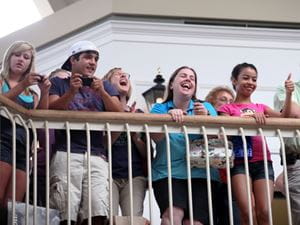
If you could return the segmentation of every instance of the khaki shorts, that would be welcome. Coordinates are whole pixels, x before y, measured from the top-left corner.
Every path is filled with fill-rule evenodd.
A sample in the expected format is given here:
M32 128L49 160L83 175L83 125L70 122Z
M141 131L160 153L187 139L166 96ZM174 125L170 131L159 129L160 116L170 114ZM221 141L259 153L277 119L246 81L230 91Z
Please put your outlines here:
M87 154L83 154L71 153L70 174L71 181L70 188L70 219L76 222L78 217L81 221L88 218L88 187ZM50 169L50 206L59 210L61 215L61 220L68 220L68 196L67 173L67 152L57 151L51 162ZM91 213L92 217L97 216L108 216L109 201L108 180L108 164L105 160L98 156L91 156Z
M112 187L113 193L113 215L118 215L119 204L122 212L122 216L130 216L130 202L129 183L129 179L115 179L114 178ZM138 176L133 178L132 182L133 190L133 215L136 216L142 216L144 207L143 207L146 190L147 185L146 181L146 177Z

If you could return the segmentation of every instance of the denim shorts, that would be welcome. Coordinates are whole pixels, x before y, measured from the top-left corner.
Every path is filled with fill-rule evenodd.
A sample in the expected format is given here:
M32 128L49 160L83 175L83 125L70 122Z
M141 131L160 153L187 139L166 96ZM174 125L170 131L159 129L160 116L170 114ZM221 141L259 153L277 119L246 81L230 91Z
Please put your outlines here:
M12 145L11 140L5 140L7 139L2 137L1 139L0 152L0 161L5 162L11 165L12 165ZM16 144L16 168L21 170L26 171L26 147L22 144L17 141Z
M253 181L261 179L265 179L264 162L262 161L259 161L255 162L249 162L249 174ZM230 172L231 172L231 176L233 176L239 174L246 174L244 163L240 163L242 164L238 164L233 167ZM272 164L272 162L268 161L268 166L269 180L275 181L274 180L274 172Z

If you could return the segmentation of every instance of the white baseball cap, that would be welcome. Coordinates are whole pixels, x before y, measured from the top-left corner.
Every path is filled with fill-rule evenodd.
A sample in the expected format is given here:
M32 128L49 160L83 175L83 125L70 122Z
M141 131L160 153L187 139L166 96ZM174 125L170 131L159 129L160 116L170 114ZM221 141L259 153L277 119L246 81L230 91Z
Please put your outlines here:
M68 58L64 63L61 68L65 70L71 71L71 65L70 60L71 56L72 56L78 53L87 51L91 51L96 52L99 56L99 51L95 44L94 43L89 41L83 40L84 41L79 41L73 44L70 48L68 54Z

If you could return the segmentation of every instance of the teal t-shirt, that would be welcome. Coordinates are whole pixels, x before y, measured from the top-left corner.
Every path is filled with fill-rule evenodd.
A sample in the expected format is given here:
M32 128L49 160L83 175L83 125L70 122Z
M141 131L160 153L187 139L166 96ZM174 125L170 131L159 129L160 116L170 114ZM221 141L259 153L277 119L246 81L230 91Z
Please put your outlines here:
M172 177L179 179L187 179L186 146L184 134L180 133L169 133L170 142L171 162ZM156 144L156 155L153 161L152 166L152 180L155 181L168 177L167 167L166 144L166 139L164 138ZM150 113L161 114L166 114L171 109L175 108L173 101L167 101L169 102L155 104L152 109ZM191 168L191 174L192 178L202 178L206 179L206 169L198 168ZM210 103L206 102L203 103L211 116L217 116L217 112ZM217 169L211 168L211 179L219 182L219 174ZM187 115L194 115L194 102L192 99L187 110ZM197 136L198 139L202 136L198 135L193 135L193 137Z

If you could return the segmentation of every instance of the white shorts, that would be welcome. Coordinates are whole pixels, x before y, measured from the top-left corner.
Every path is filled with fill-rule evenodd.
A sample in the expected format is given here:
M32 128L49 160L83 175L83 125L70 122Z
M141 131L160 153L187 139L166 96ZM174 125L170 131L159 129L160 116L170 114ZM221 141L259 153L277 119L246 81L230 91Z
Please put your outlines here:
M78 217L81 221L88 218L88 185L87 154L71 153L70 174L71 181L70 188L70 219L76 222ZM61 220L68 220L68 196L67 173L67 152L57 151L51 162L50 169L50 207L58 209L61 215ZM99 156L91 156L91 217L100 216L108 216L109 202L108 179L108 163Z

